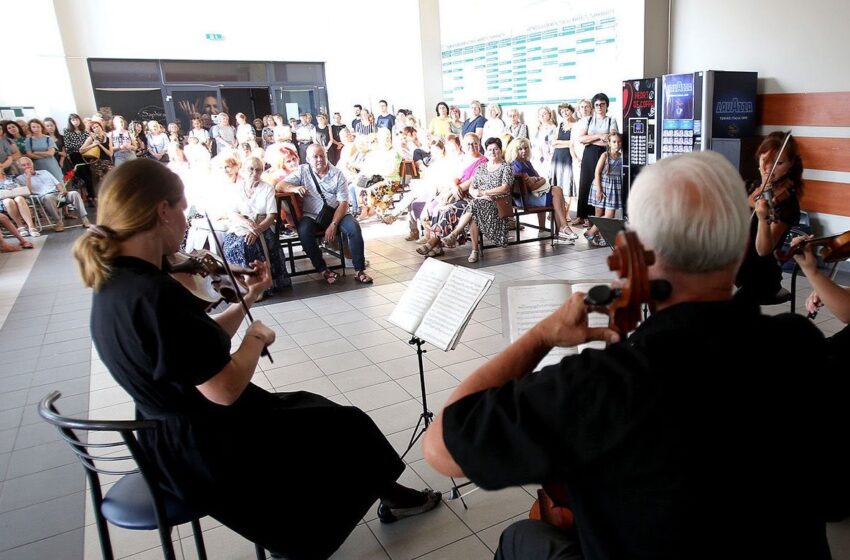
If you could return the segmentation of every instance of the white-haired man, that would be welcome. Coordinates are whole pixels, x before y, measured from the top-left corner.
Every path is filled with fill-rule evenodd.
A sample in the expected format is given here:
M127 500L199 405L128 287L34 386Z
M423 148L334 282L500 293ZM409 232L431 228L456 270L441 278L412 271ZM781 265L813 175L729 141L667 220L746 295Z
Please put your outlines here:
M841 442L850 427L845 412L846 376L823 366L824 338L814 326L798 315L764 316L756 305L732 301L732 285L747 244L749 215L743 183L734 168L716 153L699 153L665 159L640 173L629 200L631 228L656 256L649 278L667 280L672 287L669 297L625 341L605 328L588 328L583 294L575 294L566 304L464 380L425 435L425 458L440 472L454 476L465 474L482 488L493 489L532 483L564 484L576 519L573 533L531 519L513 524L502 535L496 559L521 558L715 558L738 557L829 558L824 521L848 515L850 467ZM573 346L589 340L606 340L605 350L590 350L529 375L553 346Z
M35 170L31 158L23 157L18 160L18 166L22 173L15 178L20 185L28 187L32 195L38 197L47 213L49 213L54 222L54 231L59 232L64 231L64 224L62 214L59 210L60 203L72 204L76 209L85 227L90 225L86 209L81 196L78 191L68 191L63 184L58 181L49 172L42 170Z

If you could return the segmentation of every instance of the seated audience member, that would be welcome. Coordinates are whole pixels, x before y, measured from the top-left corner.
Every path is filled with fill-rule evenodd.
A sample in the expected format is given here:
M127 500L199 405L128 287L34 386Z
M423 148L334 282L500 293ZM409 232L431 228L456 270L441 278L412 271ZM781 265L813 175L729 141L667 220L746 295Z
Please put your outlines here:
M394 192L400 190L400 180L399 169L402 158L392 145L391 130L382 128L377 131L375 143L365 155L354 183L358 187L360 215L361 220L374 216L381 217L386 213L393 200Z
M454 105L449 108L450 126L451 134L458 136L462 135L462 131L464 122L462 117L460 108Z
M549 186L545 178L539 176L530 160L531 150L530 142L524 138L518 138L509 144L506 159L511 165L514 175L524 182L527 190L527 196L523 199L515 194L515 199L520 208L525 204L532 208L550 206L554 208L555 218L557 229L557 239L561 242L567 244L574 244L578 236L572 230L567 223L567 218L562 187L556 186ZM545 227L546 212L539 212L537 217L540 228ZM546 230L539 230L538 234L547 234Z
M297 237L297 214L301 212L303 199L300 193L301 187L290 185L283 180L288 176L299 171L300 162L297 152L294 147L282 147L281 156L277 158L277 166L269 168L263 176L263 181L273 186L275 192L281 195L290 195L289 204L281 203L281 219L285 222L281 235L288 237Z
M194 136L189 136L184 150L184 154L189 165L192 170L208 170L211 158L209 150L200 141L198 137Z
M14 223L16 232L21 232L24 236L28 235L33 237L37 237L41 235L35 226L29 206L25 197L20 195L18 196L9 196L3 199L0 203L0 211L7 213ZM16 181L14 177L7 176L2 168L0 168L0 192L5 191L11 191L20 186Z
M452 119L449 116L449 107L445 102L441 101L435 106L436 115L429 124L428 131L430 139L444 138L452 133L451 128Z
M266 148L263 159L271 168L278 167L280 158L282 153L281 150L284 148L290 148L297 151L297 149L292 142L292 135L287 127L279 132L276 130L273 143Z
M245 314L239 304L230 305L221 313L210 317L200 309L194 296L160 268L163 258L178 250L184 233L186 204L179 179L165 167L143 159L125 163L106 178L101 200L101 223L77 241L74 251L84 283L94 289L91 317L92 340L111 375L133 398L138 419L159 419L159 429L139 436L139 444L155 461L154 467L164 488L194 508L205 511L221 523L273 553L286 558L328 558L341 545L376 500L380 500L378 516L384 523L425 512L439 505L440 494L431 490L415 491L395 482L406 466L371 419L361 411L306 392L270 393L251 383L263 348L274 344L275 332L258 321L251 323L232 355L231 342ZM259 276L247 279L246 303L251 306L271 283L265 263L253 262ZM344 469L336 459L342 451L347 458ZM321 538L317 538L316 523L321 522Z
M19 246L12 245L7 242L0 235L0 252L5 253L20 251L22 249L32 249L33 247L32 243L24 238L8 214L4 206L4 200L0 204L0 225L8 230L19 242Z
M169 135L164 131L158 121L152 120L148 124L147 145L148 157L156 161L163 163L168 163L168 148L170 141Z
M469 202L468 191L474 176L478 168L488 161L487 157L483 156L479 150L480 142L478 136L473 133L467 133L463 139L463 144L466 148L466 152L461 164L462 172L451 187L443 190L435 197L426 203L421 211L420 219L425 231L425 242L422 247L416 249L418 254L431 257L442 255L443 251L441 244L442 238L451 234L465 212ZM463 245L466 240L466 232L462 228L453 238L454 244ZM410 238L405 240L414 240L418 237L411 234Z
M72 204L76 209L85 227L90 225L81 195L76 191L69 191L47 171L41 170L35 172L32 160L26 157L18 159L18 166L23 172L15 179L19 184L28 188L33 196L38 197L45 209L50 215L54 223L54 231L59 232L64 231L64 224L62 214L59 210L59 204Z
M443 244L448 247L454 247L468 224L470 228L470 237L472 248L468 260L471 264L479 260L479 230L495 244L504 246L507 242L507 219L499 216L495 200L496 197L510 196L513 183L513 173L509 164L502 157L502 144L500 138L492 138L485 144L486 165L478 165L472 179L468 192L471 199L463 214L451 232L442 238Z
M225 113L220 113L218 117L218 123L213 126L210 131L210 135L214 141L217 155L221 155L229 151L235 150L238 146L238 142L236 138L236 131L235 127L231 126L229 120L229 116Z
M307 150L307 164L302 164L298 172L290 175L284 179L285 183L303 188L300 193L303 197L303 214L298 226L299 239L314 268L321 273L327 284L334 284L340 275L327 267L316 239L317 226L316 217L326 205L334 209L332 220L324 231L324 242L329 244L334 242L336 236L340 231L345 235L352 254L353 266L355 270L355 280L360 283L372 283L372 278L365 273L364 242L359 224L348 212L348 185L340 170L328 163L325 149L313 143Z
M204 147L209 154L212 144L212 139L209 133L202 125L202 121L200 117L194 117L191 122L192 128L189 133L189 141L191 144L191 139L195 138L198 144Z
M231 212L228 232L224 237L223 250L228 261L246 267L255 261L262 261L267 263L273 284L266 294L268 295L290 285L290 281L282 259L279 240L273 227L277 210L273 186L260 180L263 169L263 163L259 158L249 157L242 164L242 174L234 197L235 207Z
M838 285L828 276L818 270L817 259L813 253L811 246L806 246L800 254L796 254L794 258L809 281L813 290L806 302L806 310L813 319L820 307L826 307L845 326L841 331L827 339L828 354L833 361L834 367L845 367L850 357L850 325L850 308L850 288ZM792 247L796 247L806 239L812 239L810 235L808 238L798 238L792 241Z
M440 474L468 478L486 490L538 483L563 485L575 517L574 533L540 521L522 520L503 531L496 559L563 558L829 558L825 521L841 519L850 513L850 457L839 443L849 429L847 411L848 377L826 367L824 337L813 325L797 315L765 316L756 305L732 300L733 281L747 246L749 213L744 186L736 170L718 153L702 152L663 159L642 171L634 183L629 202L630 227L656 256L648 277L669 282L670 294L631 335L589 325L584 293L575 293L564 305L466 378L449 398L444 409L425 434L424 457ZM553 347L569 347L595 340L605 340L608 348L587 350L531 373ZM800 352L753 351L776 346L777 340L793 340ZM798 491L779 491L791 485Z

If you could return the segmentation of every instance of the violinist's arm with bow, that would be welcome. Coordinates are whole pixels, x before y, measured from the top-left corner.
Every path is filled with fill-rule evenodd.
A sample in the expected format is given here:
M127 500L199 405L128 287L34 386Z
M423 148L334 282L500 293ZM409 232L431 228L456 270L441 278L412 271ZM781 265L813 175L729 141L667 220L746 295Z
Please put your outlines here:
M844 287L837 284L831 279L820 271L817 266L817 259L812 250L811 246L807 245L803 248L802 253L795 254L794 258L812 286L813 291L806 301L806 308L809 313L816 313L821 306L825 306L843 323L850 324L850 288ZM798 237L793 240L791 245L792 249L812 236Z
M449 397L444 408L467 396L483 391L500 387L509 381L519 379L532 372L539 362L555 347L569 347L591 341L603 340L609 343L617 342L620 335L608 328L593 328L588 326L588 314L583 293L576 293L563 305L551 315L536 325L494 358L490 359L464 380ZM449 451L444 440L443 414L439 414L425 433L423 448L426 459L435 469L447 476L464 476L462 470Z

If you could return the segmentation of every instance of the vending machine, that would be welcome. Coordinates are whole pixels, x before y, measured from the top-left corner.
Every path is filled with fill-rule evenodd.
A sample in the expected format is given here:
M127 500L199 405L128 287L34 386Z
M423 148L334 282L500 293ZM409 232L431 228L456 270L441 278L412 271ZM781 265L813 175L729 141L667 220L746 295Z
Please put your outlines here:
M660 154L660 136L657 132L657 102L661 97L661 78L642 78L623 82L623 95L622 99L623 113L622 119L623 127L623 186L622 199L624 203L624 218L627 214L628 194L633 181L645 166L654 163Z
M666 75L662 77L663 102L661 106L662 131L661 138L661 157L696 151L712 149L713 139L742 139L751 137L755 134L756 116L757 72L704 71L692 73Z

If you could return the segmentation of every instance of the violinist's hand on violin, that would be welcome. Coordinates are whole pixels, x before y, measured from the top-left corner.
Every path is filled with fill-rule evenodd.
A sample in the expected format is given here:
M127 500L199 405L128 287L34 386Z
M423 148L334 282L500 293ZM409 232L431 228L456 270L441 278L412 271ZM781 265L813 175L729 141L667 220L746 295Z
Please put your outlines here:
M259 261L254 261L250 263L250 267L255 270L256 275L250 276L243 276L244 282L248 289L248 293L247 297L252 304L262 293L272 287L272 280L268 266L265 262Z
M608 328L592 328L588 326L588 312L584 300L586 293L574 293L569 300L547 318L538 323L535 328L545 343L549 346L569 347L591 341L601 340L609 344L618 342L620 338L616 332Z
M756 215L759 220L763 221L768 219L770 210L767 201L763 198L756 201L755 210Z
M820 308L824 305L821 299L817 293L813 291L806 300L805 305L806 309L809 314L817 313Z
M253 321L246 331L245 338L251 336L259 338L263 342L265 346L270 346L275 341L276 333L260 321Z
M808 275L817 270L817 258L814 254L810 245L807 245L802 248L802 253L796 253L793 255L795 260L804 274ZM807 236L799 236L793 239L790 245L792 251L804 241L805 241L814 237L811 235Z

